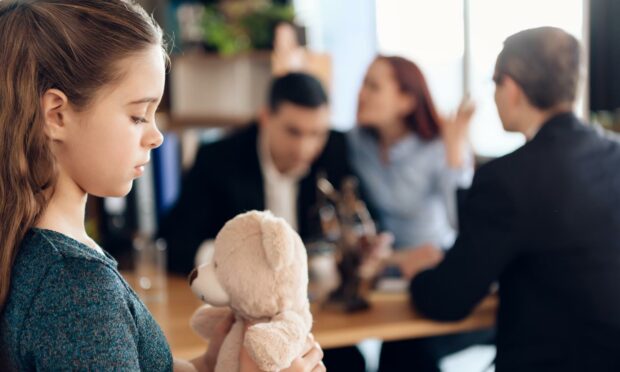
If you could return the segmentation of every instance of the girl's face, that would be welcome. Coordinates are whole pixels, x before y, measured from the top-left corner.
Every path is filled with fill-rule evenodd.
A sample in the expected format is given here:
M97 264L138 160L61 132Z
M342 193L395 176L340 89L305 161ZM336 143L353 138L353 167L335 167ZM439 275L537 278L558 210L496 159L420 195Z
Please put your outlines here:
M357 122L364 127L371 127L377 129L400 122L413 108L413 98L408 95L403 93L394 77L391 65L387 61L380 59L376 59L370 66L367 72L358 96L358 101Z
M57 134L53 137L53 148L60 170L60 177L68 177L82 190L95 196L125 196L131 189L133 180L142 175L145 165L149 160L151 150L161 145L163 138L155 123L155 112L163 93L165 81L165 64L162 50L158 45L120 61L120 68L123 74L119 81L101 89L94 97L91 104L83 111L72 110L70 105L63 115L63 130L54 129Z

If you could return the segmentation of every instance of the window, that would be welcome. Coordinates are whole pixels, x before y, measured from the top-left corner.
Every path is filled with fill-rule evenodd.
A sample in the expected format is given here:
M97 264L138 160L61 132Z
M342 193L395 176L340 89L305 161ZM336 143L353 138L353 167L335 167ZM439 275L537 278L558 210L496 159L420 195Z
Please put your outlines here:
M491 79L496 58L506 37L520 30L542 26L554 26L562 28L576 36L583 43L585 39L583 17L588 0L436 0L431 2L423 0L376 0L378 49L380 53L401 55L415 61L424 71L438 108L445 115L455 110L464 92L469 92L477 105L477 112L473 119L470 135L476 153L485 156L501 156L520 146L525 141L521 135L503 132L493 100L494 85ZM583 99L584 86L580 95Z

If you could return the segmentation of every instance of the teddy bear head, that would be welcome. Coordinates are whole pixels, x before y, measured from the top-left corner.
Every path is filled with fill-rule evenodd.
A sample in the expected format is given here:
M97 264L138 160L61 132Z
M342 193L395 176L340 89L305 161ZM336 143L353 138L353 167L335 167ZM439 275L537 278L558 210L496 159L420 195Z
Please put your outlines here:
M242 343L261 370L272 371L284 369L302 352L312 325L312 317L307 296L308 276L306 250L299 236L283 219L274 217L271 213L252 211L237 216L225 224L215 239L213 259L193 272L190 278L190 284L194 293L206 303L219 307L228 306L238 315L254 324L247 329ZM207 311L200 310L193 320L193 328L200 329L209 326L197 324L204 321Z
M307 271L307 257L305 248L299 236L283 219L275 217L269 212L250 211L237 216L225 224L215 239L213 259L208 263L199 267L193 275L191 286L195 294L205 302L214 306L229 306L237 313L245 318L256 320L273 317L284 310L298 310L306 307L308 302L307 297L308 276Z

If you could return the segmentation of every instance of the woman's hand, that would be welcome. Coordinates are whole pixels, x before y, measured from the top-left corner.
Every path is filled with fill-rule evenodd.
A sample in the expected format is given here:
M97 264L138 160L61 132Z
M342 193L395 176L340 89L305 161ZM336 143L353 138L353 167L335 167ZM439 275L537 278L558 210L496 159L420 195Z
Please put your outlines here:
M440 249L430 244L426 244L402 253L398 261L398 265L404 277L410 280L416 275L423 271L430 269L438 265L443 260L444 254Z
M469 98L465 97L461 102L455 115L447 119L440 121L440 128L443 141L446 148L446 158L448 166L452 168L458 168L462 166L465 160L464 155L467 150L468 142L468 135L471 119L475 111L475 105Z
M393 253L392 245L394 241L394 235L388 232L383 232L379 234L363 241L362 248L362 261L359 270L359 274L362 278L371 279L378 275L384 267Z
M326 371L326 368L322 361L323 356L323 352L319 344L315 340L311 333L307 339L304 349L301 356L294 360L290 367L280 372L322 372ZM242 348L240 358L240 372L260 372L257 366L244 348Z

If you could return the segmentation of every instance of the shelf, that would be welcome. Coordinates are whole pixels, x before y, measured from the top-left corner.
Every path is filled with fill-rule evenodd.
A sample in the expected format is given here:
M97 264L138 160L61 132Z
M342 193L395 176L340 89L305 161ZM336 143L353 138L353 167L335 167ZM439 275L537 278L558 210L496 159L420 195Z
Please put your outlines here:
M249 122L266 102L268 89L271 81L271 62L269 53L254 53L230 57L223 57L201 53L196 53L175 57L172 62L172 67L170 79L170 106L171 128L227 126L241 126Z
M169 118L168 130L181 130L195 128L203 128L226 127L228 128L243 127L247 125L256 118L253 116L177 116Z
M228 61L233 61L241 59L247 59L249 58L254 60L271 61L272 51L268 50L260 51L254 51L228 56L224 56L216 53L212 53L206 52L199 50L194 50L181 53L176 53L171 55L171 61L174 65L175 60L191 58L194 59Z

